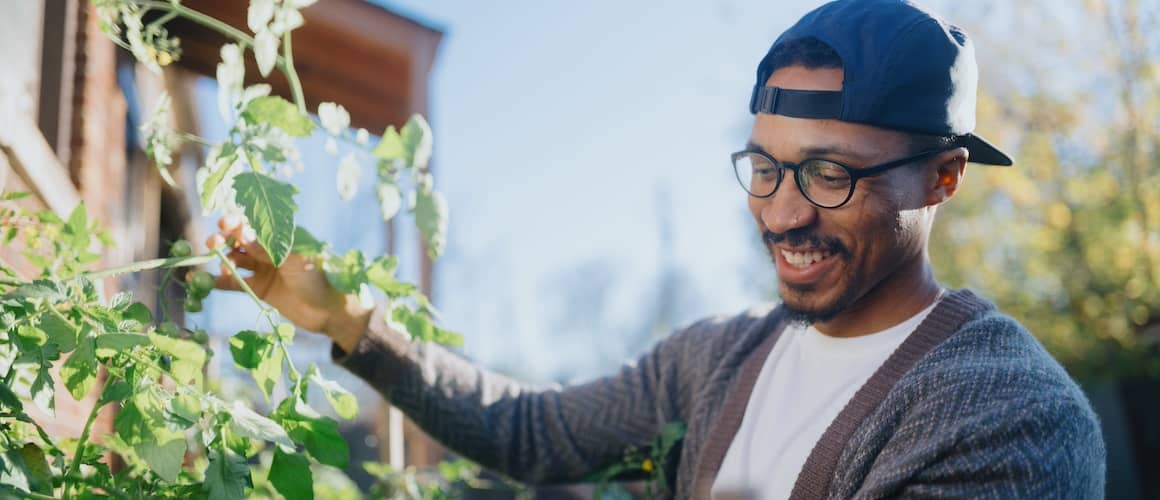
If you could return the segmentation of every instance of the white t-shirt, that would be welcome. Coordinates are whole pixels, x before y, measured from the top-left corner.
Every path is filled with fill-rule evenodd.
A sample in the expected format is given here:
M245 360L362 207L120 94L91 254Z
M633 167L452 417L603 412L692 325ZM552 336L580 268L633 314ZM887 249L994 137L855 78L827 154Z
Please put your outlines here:
M911 318L882 332L851 338L830 337L812 327L798 323L788 325L769 354L755 383L741 424L727 452L711 490L713 498L749 498L767 500L788 498L800 471L811 451L824 432L857 391L934 308L934 304Z

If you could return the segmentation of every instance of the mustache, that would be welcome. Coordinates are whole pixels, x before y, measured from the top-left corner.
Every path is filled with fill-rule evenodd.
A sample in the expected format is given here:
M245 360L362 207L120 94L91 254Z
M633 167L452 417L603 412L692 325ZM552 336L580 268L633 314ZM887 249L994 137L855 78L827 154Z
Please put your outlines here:
M836 238L829 236L819 234L813 230L805 229L795 229L782 233L777 233L767 230L763 232L762 238L765 243L770 246L781 243L787 243L792 246L806 246L824 249L833 253L843 255L848 255L848 250L842 242Z

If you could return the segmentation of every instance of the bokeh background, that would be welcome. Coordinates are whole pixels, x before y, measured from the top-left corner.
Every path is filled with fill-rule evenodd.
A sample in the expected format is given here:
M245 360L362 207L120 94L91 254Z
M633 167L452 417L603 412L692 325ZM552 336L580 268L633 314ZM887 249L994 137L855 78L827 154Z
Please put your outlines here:
M451 206L449 245L429 276L422 269L416 235L408 219L390 229L380 220L369 163L352 201L341 201L335 184L339 161L320 134L303 142L303 172L289 172L300 190L298 222L340 252L356 248L374 256L392 249L401 259L400 276L417 282L433 276L431 291L445 327L465 334L464 354L482 365L530 382L571 383L607 374L680 326L710 315L731 314L776 299L775 276L727 157L745 144L752 118L746 109L757 63L777 35L820 2L816 0L584 1L365 0L417 26L438 48L430 76L402 85L389 68L367 66L356 73L419 96L434 131L436 184ZM1160 254L1160 13L1160 0L926 0L922 3L971 33L981 69L977 131L1016 157L1015 168L967 167L966 184L940 214L930 248L937 275L947 286L971 288L1026 325L1083 386L1100 415L1108 448L1108 497L1132 499L1160 498ZM164 190L135 133L150 102L164 88L187 108L181 124L217 141L226 130L218 115L212 71L216 52L195 69L193 44L164 80L152 77L101 38L83 0L0 0L0 113L0 140L15 129L43 134L42 156L62 163L39 187L67 187L104 218L123 244L105 256L110 265L155 257L176 237L205 238L216 219L200 215L192 179L204 151L188 147L173 170L184 191ZM361 418L344 429L358 459L381 460L388 412L379 395L329 362L329 344L322 336L302 334L296 341L296 361L313 362L359 394ZM216 352L227 353L226 336L253 327L257 309L238 294L216 293L186 322L210 330ZM225 394L265 404L252 382L220 354L210 372ZM357 60L337 53L332 66L319 65L312 77L340 89L374 85L324 73ZM120 289L156 292L157 276L124 277ZM27 147L7 144L0 159L29 158ZM377 29L345 18L352 40ZM364 484L370 478L354 466L350 476ZM157 302L174 301L173 290L162 291ZM197 0L198 5L236 5L223 1Z

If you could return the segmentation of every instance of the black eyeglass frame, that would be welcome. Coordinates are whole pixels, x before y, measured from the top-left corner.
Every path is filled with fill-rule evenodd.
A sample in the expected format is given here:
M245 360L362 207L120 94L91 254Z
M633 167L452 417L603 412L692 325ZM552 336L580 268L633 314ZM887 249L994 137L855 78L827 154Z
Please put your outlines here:
M837 161L820 158L807 158L796 164L787 162L780 162L764 151L757 149L750 148L731 154L731 163L738 181L746 192L751 196L759 198L769 198L777 192L785 176L785 170L793 171L796 186L805 199L819 208L832 209L843 207L851 199L857 182L861 178L879 175L887 171L919 161L949 150L943 149L927 150L908 157L865 168L853 168ZM801 183L801 176L798 175L801 165L810 161L822 161L835 165L844 169L849 177L850 185L846 197L838 204L829 206L818 203L809 196ZM771 192L764 195L755 194L748 188L737 167L737 160L744 155L755 154L768 161L773 166L778 168L778 178Z

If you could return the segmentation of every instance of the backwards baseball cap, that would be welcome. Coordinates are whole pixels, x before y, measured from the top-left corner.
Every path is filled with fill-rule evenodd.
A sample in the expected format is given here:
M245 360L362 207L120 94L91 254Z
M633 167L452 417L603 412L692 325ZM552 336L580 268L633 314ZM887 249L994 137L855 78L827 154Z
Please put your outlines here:
M970 162L1006 166L1013 164L1010 157L974 133L977 81L978 77L973 45L963 30L906 0L836 0L811 11L777 39L758 67L756 84L750 102L750 111L811 119L833 119L914 133L954 137L957 144L968 149ZM772 55L781 44L810 36L832 47L842 60L844 79L841 91L798 90L764 86L772 71Z

